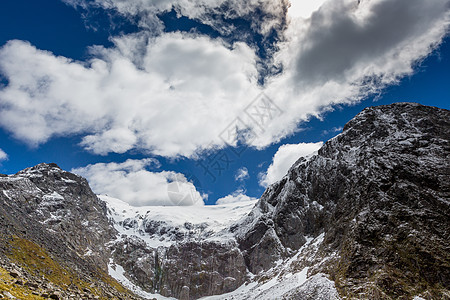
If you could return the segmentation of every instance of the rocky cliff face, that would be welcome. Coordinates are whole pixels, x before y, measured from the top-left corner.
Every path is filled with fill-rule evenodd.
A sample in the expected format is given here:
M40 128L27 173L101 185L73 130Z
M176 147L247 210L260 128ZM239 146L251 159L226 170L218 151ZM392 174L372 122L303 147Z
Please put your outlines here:
M297 267L310 267L309 274L324 273L335 282L341 296L386 299L409 298L419 294L436 299L448 298L450 286L450 159L450 111L413 104L399 103L394 105L367 108L347 124L341 134L326 143L316 156L297 161L282 180L268 188L251 214L243 222L245 230L235 229L250 272L257 273L272 268L277 260L292 256L305 244L308 238L324 234L324 238L317 252L305 261L304 255L299 257Z
M106 206L104 202L98 200L97 196L93 193L85 179L74 174L61 170L56 164L41 164L19 172L14 176L6 179L5 183L13 181L9 188L3 188L3 195L12 200L8 204L15 205L17 210L23 208L30 219L44 225L46 230L57 234L70 248L75 250L78 254L87 256L105 268L108 256L104 256L105 244L115 236L115 231L106 215Z
M108 255L105 244L115 236L116 232L106 215L106 206L91 190L86 180L78 176L62 170L55 164L41 164L32 168L28 168L14 175L0 177L0 230L1 274L3 285L1 289L10 294L25 299L35 298L40 299L52 296L53 299L71 298L91 298L98 297L131 299L135 297L107 274Z
M0 290L14 287L17 293L54 295L61 298L76 297L136 298L106 274L111 274L128 288L145 298L197 299L204 296L217 295L205 299L414 299L450 299L450 111L415 104L399 103L392 105L367 108L348 123L341 134L326 143L315 156L299 159L281 181L269 187L257 203L245 203L199 208L133 207L116 199L94 195L83 178L61 170L54 164L42 164L13 175L0 177L0 264Z
M196 299L208 295L216 295L234 291L245 282L247 272L243 257L235 243L202 242L195 241L171 245L168 249L162 247L155 249L150 248L140 240L127 238L115 245L114 261L123 266L138 285L148 291L157 292L163 295L179 298Z
M226 293L233 291L246 282L248 278L248 273L244 258L233 235L229 229L229 225L243 217L251 210L255 202L207 207L144 207L136 208L120 201L106 196L102 196L108 206L108 214L113 221L115 227L120 234L109 244L114 262L122 267L133 283L149 292L158 293L164 296L187 299L197 299L201 297Z

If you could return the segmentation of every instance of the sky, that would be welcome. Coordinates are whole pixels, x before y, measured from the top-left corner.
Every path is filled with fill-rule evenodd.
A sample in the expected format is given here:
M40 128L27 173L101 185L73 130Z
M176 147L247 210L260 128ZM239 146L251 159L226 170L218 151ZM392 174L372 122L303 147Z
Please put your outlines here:
M6 0L0 2L0 173L11 174L42 162L54 162L64 169L86 177L94 191L124 200L135 206L154 205L208 205L259 199L267 186L281 179L299 157L311 155L329 139L340 133L344 125L365 107L400 102L414 102L449 109L450 91L450 2L446 0L319 0L313 1L289 0L48 0L44 1Z

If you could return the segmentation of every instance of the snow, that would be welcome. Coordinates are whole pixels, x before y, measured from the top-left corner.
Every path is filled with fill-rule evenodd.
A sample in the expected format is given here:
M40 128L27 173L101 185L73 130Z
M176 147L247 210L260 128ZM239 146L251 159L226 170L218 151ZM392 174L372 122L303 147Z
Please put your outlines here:
M56 200L64 200L64 197L59 194L55 191L51 194L48 194L43 196L44 200L51 200L49 201Z
M204 206L200 207L196 206L154 206L134 207L127 203L118 199L103 195L99 195L100 199L106 202L110 208L114 210L116 216L120 218L129 218L136 217L136 215L147 216L151 215L153 220L171 221L176 225L182 225L187 222L194 224L199 224L203 223L214 224L214 229L219 230L225 228L233 222L238 220L244 215L250 212L257 201L251 201L218 205Z
M249 213L255 205L256 201L250 201L209 206L153 206L135 207L123 201L104 195L98 197L105 202L109 210L109 216L113 219L115 228L119 232L119 236L123 235L130 236L137 236L143 239L150 247L155 248L162 246L168 247L175 242L174 232L188 236L204 240L227 241L234 239L234 235L228 231L229 227L238 221ZM157 226L165 229L163 234L159 234L150 235L144 231L144 226L151 222L151 226Z
M340 299L336 290L334 282L328 279L325 275L320 273L307 278L308 267L307 267L297 273L282 277L277 276L262 284L255 282L244 284L236 290L226 294L203 297L199 299L204 300L262 300L285 299L292 299L292 293L301 292L308 295L314 293L314 291L319 290L320 298L325 300Z
M38 171L27 171L22 173L24 176L25 174L27 178L41 178L44 176Z
M324 208L321 204L316 201L314 201L310 204L314 207L317 207L321 212Z
M306 297L311 300L313 296L315 300L336 300L341 299L335 287L335 283L327 278L325 274L319 273L313 276L312 276L305 282L297 288L292 290L284 295L286 299L292 299L294 295L301 293L302 297Z
M135 285L125 276L125 272L122 266L118 265L113 262L113 259L110 259L110 261L108 265L108 274L119 282L124 286L139 296L140 296L146 299L152 299L156 298L158 300L167 300L176 299L174 298L170 298L162 296L158 294L154 294L146 292L139 287Z
M200 298L199 300L223 300L225 299L230 300L247 299L251 299L245 297L250 296L250 291L257 286L257 283L253 282L249 284L244 284L240 287L234 291L232 292L220 295L209 296Z
M63 181L67 183L78 183L75 181L70 179L64 178L62 178Z
M39 221L41 224L46 225L49 223L60 221L61 221L62 217L63 216L58 216L51 212L49 213L51 216L46 219L42 221ZM46 229L50 231L51 228L48 228Z
M298 287L305 283L307 280L307 273L309 268L307 267L300 272L295 274L290 273L282 279L276 278L276 280L272 279L268 285L264 285L259 288L263 290L257 296L258 299L280 299L285 293Z
M28 177L24 177L12 175L8 175L8 177L0 177L0 182L12 182L21 181L27 178Z
M323 242L325 234L323 233L321 234L316 238L315 237L313 244L311 244L315 247L317 247Z
M11 200L11 197L9 196L7 191L5 190L3 190L3 194L9 199Z
M87 252L83 255L85 256L89 256L93 255L93 251L89 248L87 248L86 251Z
M252 209L250 213L245 217L238 221L238 227L236 231L235 235L243 237L249 230L254 227L263 215L262 211L258 205L257 205L252 208ZM270 204L267 205L270 206Z
M411 139L407 139L409 140L406 140L398 142L398 144L402 145L403 146L407 146L411 147L413 145L411 141Z
M23 193L27 193L35 195L41 193L42 191L33 184L28 178L14 175L10 175L7 177L0 177L0 183L4 182L5 183L13 183L15 186L13 190L10 190L12 194L9 194L10 197L14 196L13 194L18 192Z
M316 289L323 291L324 297L319 299L339 299L338 294L333 281L329 280L324 274L317 274L308 278L309 267L304 267L299 271L292 267L296 261L301 260L305 255L310 256L314 256L324 239L324 233L315 238L310 237L306 237L306 243L299 249L295 255L288 259L283 261L278 261L276 266L265 272L265 274L252 277L253 282L244 284L235 291L225 294L200 298L203 300L221 300L225 299L232 300L261 300L284 299L291 299L290 293L301 292L307 294L312 294ZM257 278L272 278L266 282L255 280Z

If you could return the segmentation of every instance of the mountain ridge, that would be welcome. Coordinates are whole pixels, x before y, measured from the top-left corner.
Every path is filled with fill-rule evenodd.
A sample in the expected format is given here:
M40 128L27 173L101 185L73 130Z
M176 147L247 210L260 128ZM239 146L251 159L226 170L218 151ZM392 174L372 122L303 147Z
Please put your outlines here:
M0 176L1 251L9 261L0 261L11 273L17 264L33 273L24 261L13 255L18 239L24 244L33 243L44 250L66 270L74 270L76 277L89 283L88 292L59 283L58 294L63 298L84 293L93 297L125 299L140 298L107 277L108 272L136 294L151 299L199 299L301 299L450 299L450 249L449 242L450 188L450 114L448 110L407 103L367 108L346 124L342 133L325 143L316 155L299 159L279 182L269 186L257 203L242 203L205 208L211 216L232 215L228 220L193 219L187 210L179 213L175 207L171 215L158 208L136 209L110 197L94 195L85 179L60 169L56 164L41 164L8 176ZM11 286L21 287L9 279Z

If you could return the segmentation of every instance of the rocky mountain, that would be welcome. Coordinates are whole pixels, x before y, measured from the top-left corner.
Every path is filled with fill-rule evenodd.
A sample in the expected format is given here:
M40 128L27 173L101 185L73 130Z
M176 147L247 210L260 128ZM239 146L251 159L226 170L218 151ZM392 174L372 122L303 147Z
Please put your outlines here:
M117 199L94 195L83 178L62 170L54 164L41 164L12 175L0 177L0 287L3 297L10 296L26 299L50 297L54 299L85 298L123 299L152 298L163 299L322 299L450 299L450 111L408 103L397 103L392 105L367 108L348 123L341 134L330 140L314 155L297 161L282 180L269 187L258 202L238 203L197 208L183 207L133 207Z
M308 243L308 239L323 236L323 240L315 251L299 255L292 264L294 270L308 269L308 276L323 273L334 282L341 297L352 298L389 299L409 299L419 294L428 299L449 299L450 275L450 111L408 103L398 103L392 105L367 108L345 126L343 132L326 143L314 157L299 159L281 181L269 187L248 217L234 230L250 272L257 274L275 267L277 262L298 254ZM288 298L297 299L306 299L301 291Z
M107 264L110 258L105 244L115 237L116 232L107 216L106 205L91 190L86 180L78 176L62 170L55 164L40 164L34 167L23 170L14 175L0 177L0 252L1 274L0 289L23 299L41 299L47 297L54 299L79 298L107 298L130 299L137 298L108 275Z

